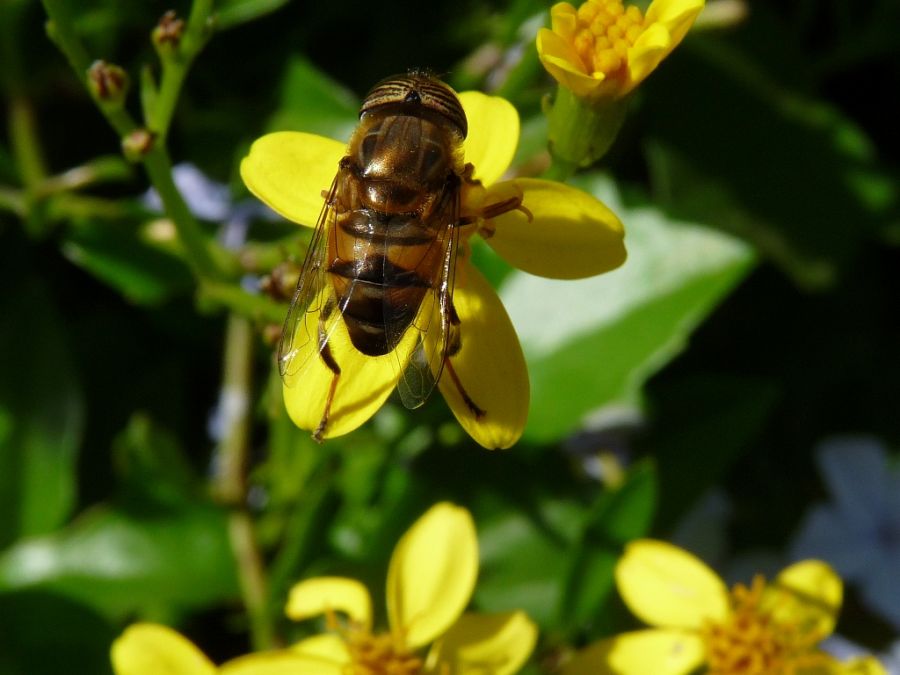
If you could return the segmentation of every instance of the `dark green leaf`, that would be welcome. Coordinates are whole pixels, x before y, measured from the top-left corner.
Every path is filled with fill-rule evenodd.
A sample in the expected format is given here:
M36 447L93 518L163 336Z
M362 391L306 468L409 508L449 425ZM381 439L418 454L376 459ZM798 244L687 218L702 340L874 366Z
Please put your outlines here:
M100 615L88 607L56 594L33 591L0 594L0 672L4 675L57 675L64 672L70 675L104 675L111 672L109 646L115 636L112 626Z
M655 511L657 496L657 478L655 468L650 463L636 464L628 473L623 484L605 489L596 500L585 522L583 536L569 557L570 567L565 577L565 591L562 598L559 616L561 624L573 629L600 619L614 586L614 567L626 542L647 535Z
M340 140L347 140L356 125L359 103L355 96L317 69L307 60L297 57L288 63L282 82L280 106L266 126L270 131L291 130L313 133Z
M749 447L778 400L779 393L774 384L760 378L718 375L714 376L697 375L684 380L666 383L655 391L656 411L663 423L653 430L652 445L658 463L661 479L659 520L656 526L663 532L674 526L685 511L727 472L745 449Z
M22 259L14 260L15 250L7 250L0 263L4 293L0 297L0 316L4 317L4 324L0 332L0 548L19 537L38 535L52 531L66 520L75 499L75 473L76 455L81 439L84 416L82 393L65 338L65 324L41 282L25 271Z
M224 0L216 6L216 26L221 29L226 29L248 22L275 11L287 4L288 0Z
M570 548L576 536L575 529L582 516L579 506L569 500L546 499L531 514L517 509L492 510L485 513L477 512L481 567L475 593L475 604L487 611L503 611L522 609L541 626L548 627L556 625L555 613L563 591L562 582L567 564L564 552Z
M895 178L878 169L875 146L860 128L833 106L786 90L767 78L757 65L723 41L697 41L659 72L647 91L644 113L653 139L649 154L657 195L686 217L737 233L785 268L796 281L810 288L833 282L838 269L853 259L863 244L896 215L900 196ZM679 100L677 115L671 112L671 101ZM711 105L707 92L715 92L715 105Z
M62 249L68 258L117 290L130 300L140 304L158 304L191 288L192 278L187 268L182 261L170 254L148 245L135 232L109 226L88 224L72 230Z

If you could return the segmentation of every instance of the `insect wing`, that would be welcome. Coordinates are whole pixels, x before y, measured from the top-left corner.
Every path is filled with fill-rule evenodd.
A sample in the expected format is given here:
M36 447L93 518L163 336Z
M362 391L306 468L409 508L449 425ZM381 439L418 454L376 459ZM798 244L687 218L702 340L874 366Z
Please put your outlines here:
M340 313L334 310L336 305L333 287L327 280L327 255L328 243L335 220L333 205L337 182L335 177L318 218L301 271L297 286L284 325L277 352L279 371L285 383L289 386L294 384L315 355L319 354L340 319Z
M400 372L397 389L404 406L411 409L421 406L429 397L441 375L445 359L452 345L452 334L456 329L452 300L459 235L459 189L448 189L436 214L437 234L415 270L419 277L428 282L428 288L414 319L408 330L416 330L418 336L410 357L405 363L398 362ZM406 332L390 337L393 344L399 344ZM436 259L439 264L430 263Z

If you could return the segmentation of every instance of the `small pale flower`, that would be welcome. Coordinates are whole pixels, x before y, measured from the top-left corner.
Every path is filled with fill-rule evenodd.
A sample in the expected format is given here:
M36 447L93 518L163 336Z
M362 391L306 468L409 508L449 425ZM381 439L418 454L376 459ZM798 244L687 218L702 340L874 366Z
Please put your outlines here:
M749 586L739 584L730 590L712 570L692 554L662 541L641 540L630 543L616 568L616 582L622 598L634 614L654 628L629 632L594 643L577 654L562 670L563 675L633 674L678 675L690 673L700 668L710 675L799 675L856 674L884 675L884 668L872 657L841 663L818 647L833 630L842 599L842 581L826 563L808 559L785 568L770 584L758 575Z
M900 630L900 480L900 468L882 443L872 437L845 437L831 439L820 446L816 454L819 471L832 497L828 503L816 506L807 514L791 547L791 555L795 557L814 556L828 561L849 582L857 585L864 603Z
M291 590L286 610L290 619L301 620L325 614L329 632L302 641L293 647L295 653L328 665L327 675L510 675L518 671L533 650L537 634L536 627L522 611L494 614L463 613L474 588L478 564L478 549L474 525L468 510L443 502L431 508L400 538L391 558L386 589L388 629L380 632L373 627L372 601L366 588L356 580L337 577L319 577L300 582Z
M653 0L644 15L637 6L624 6L622 0L588 0L577 8L567 2L556 3L551 9L552 29L540 29L537 38L537 48L542 64L558 82L579 97L595 100L603 98L617 99L627 95L637 87L681 41L704 6L704 0Z
M615 269L625 261L622 224L610 210L591 195L561 183L528 178L500 180L512 160L519 137L519 117L514 107L506 100L470 91L458 95L469 124L464 146L464 162L474 165L474 182L463 181L460 198L460 216L475 219L473 225L459 228L459 252L456 263L453 303L459 323L460 349L449 355L437 386L461 425L480 444L490 449L511 447L521 436L527 417L530 394L526 364L515 330L496 292L471 262L469 239L477 233L509 263L529 273L552 278L582 278ZM310 364L300 383L285 383L283 394L289 415L298 427L315 432L318 439L344 435L371 418L400 381L396 361L409 361L406 336L395 353L377 357L367 356L340 339L328 343L342 374L338 381L318 353L319 343L315 339L296 349L296 360ZM286 219L308 226L315 226L323 204L323 193L330 185L346 149L344 143L302 132L277 132L258 139L241 165L241 175L251 192ZM487 219L479 217L488 207L511 199L521 198L521 207ZM331 401L327 427L321 428L326 401ZM314 332L316 325L311 317L309 330Z

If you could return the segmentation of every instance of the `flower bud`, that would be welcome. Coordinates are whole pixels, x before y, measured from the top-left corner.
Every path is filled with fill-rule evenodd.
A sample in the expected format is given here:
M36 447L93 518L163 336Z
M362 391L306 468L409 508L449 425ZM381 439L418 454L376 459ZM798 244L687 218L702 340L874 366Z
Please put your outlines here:
M96 60L87 71L87 81L89 89L95 98L102 103L109 105L121 105L124 101L127 92L129 81L127 73L120 67L102 60Z
M122 139L122 149L126 159L132 162L140 162L152 150L155 139L155 134L145 128L137 128Z
M174 10L169 10L163 14L158 23L151 33L151 39L161 58L169 57L176 53L181 41L185 28L185 24L184 20L178 18Z

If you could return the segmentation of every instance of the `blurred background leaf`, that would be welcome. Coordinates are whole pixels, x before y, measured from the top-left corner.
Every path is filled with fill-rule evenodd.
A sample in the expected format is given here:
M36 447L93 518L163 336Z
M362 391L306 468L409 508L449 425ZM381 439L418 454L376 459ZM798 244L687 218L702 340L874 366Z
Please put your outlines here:
M0 550L17 539L51 532L67 520L77 497L76 460L82 437L85 412L79 376L70 353L63 317L41 279L32 274L28 264L28 254L11 244L0 249L0 314L7 329L0 331L0 487Z

